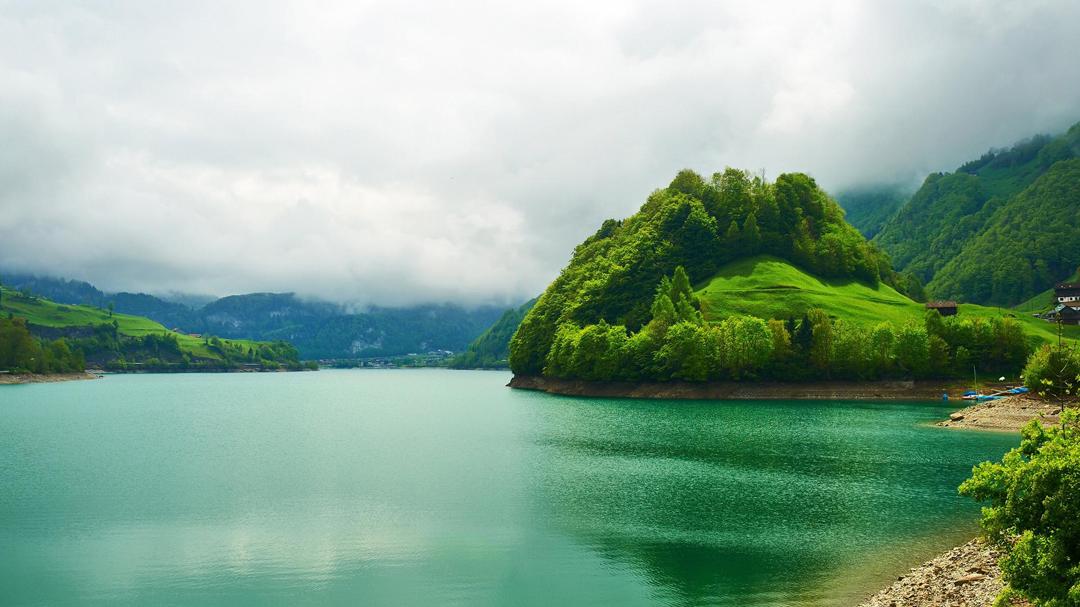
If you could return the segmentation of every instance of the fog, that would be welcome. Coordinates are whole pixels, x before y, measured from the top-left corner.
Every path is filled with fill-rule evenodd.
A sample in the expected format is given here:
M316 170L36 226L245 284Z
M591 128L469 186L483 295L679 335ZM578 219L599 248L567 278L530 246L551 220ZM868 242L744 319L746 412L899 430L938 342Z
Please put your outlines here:
M767 173L806 171L829 191L876 182L917 183L928 171L949 170L987 150L1039 133L1061 132L1080 118L1080 4L1073 2L815 2L811 3L605 2L494 3L465 1L450 3L374 2L309 3L299 2L0 2L0 267L87 280L106 290L214 294L278 290L354 304L517 302L539 293L566 263L572 248L608 217L625 217L684 166L707 175L728 165Z

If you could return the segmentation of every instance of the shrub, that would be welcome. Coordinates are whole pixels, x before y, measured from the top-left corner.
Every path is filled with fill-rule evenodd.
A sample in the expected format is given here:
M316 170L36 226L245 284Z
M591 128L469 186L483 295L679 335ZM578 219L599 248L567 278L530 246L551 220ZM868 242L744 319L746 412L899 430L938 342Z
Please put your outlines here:
M1080 386L1080 351L1073 347L1059 347L1045 345L1030 356L1023 372L1025 384L1031 391L1044 395L1060 396L1077 395L1077 391Z
M985 534L1006 552L1001 563L1006 586L996 604L1007 605L1013 597L1022 597L1041 607L1074 607L1080 605L1080 425L1076 411L1066 409L1063 413L1061 428L1045 428L1034 420L1022 430L1022 444L1005 455L1000 463L983 462L974 468L972 477L960 485L960 493L990 504L983 511L981 525Z

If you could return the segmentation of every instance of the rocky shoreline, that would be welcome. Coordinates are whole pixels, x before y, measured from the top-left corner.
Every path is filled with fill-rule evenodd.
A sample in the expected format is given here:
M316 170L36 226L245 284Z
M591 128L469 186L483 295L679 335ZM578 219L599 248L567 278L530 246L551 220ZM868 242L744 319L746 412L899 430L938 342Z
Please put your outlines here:
M613 398L646 398L692 400L767 400L771 399L838 400L911 400L915 401L940 400L944 392L957 396L963 390L952 383L938 381L900 381L848 382L834 381L799 383L769 382L624 382L569 380L536 376L523 376L515 375L507 385L512 388L540 391L558 395Z
M974 539L945 553L938 557L910 570L890 586L861 603L859 607L915 607L938 606L965 607L990 607L1003 587L998 561L1002 554L979 539Z
M1051 425L1059 423L1062 404L1076 405L1076 402L1066 403L1051 401L1028 395L1016 395L999 400L976 403L951 414L949 419L937 423L939 427L1012 432L1019 432L1021 428L1033 419L1040 419L1044 424Z
M43 374L14 374L4 373L0 374L0 385L7 385L37 383L50 383L68 381L99 379L102 376L91 373L85 372L83 373Z

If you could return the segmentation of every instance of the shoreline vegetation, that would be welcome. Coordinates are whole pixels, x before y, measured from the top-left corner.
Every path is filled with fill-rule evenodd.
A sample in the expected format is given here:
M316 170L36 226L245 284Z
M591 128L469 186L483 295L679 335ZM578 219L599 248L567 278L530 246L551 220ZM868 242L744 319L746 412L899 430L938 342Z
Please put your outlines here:
M678 381L662 382L632 382L581 380L536 376L515 375L507 385L512 388L545 392L558 395L613 398L653 398L683 400L758 400L781 399L806 400L941 400L943 392L949 394L950 402L959 401L959 397L966 388L954 381L914 380L785 382L749 382L727 381L699 382Z

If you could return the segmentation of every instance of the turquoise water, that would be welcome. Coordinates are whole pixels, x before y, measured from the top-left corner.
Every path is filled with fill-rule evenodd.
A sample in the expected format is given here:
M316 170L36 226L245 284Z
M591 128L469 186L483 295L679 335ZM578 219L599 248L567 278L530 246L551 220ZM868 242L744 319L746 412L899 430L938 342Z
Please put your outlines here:
M948 413L939 403L683 402L578 399L509 390L504 373L427 370L356 370L284 374L131 375L82 382L0 387L0 603L7 605L261 605L266 604L467 605L850 605L901 570L973 534L978 506L956 495L955 487L979 460L998 457L1018 440L1012 435L947 431L924 425Z

